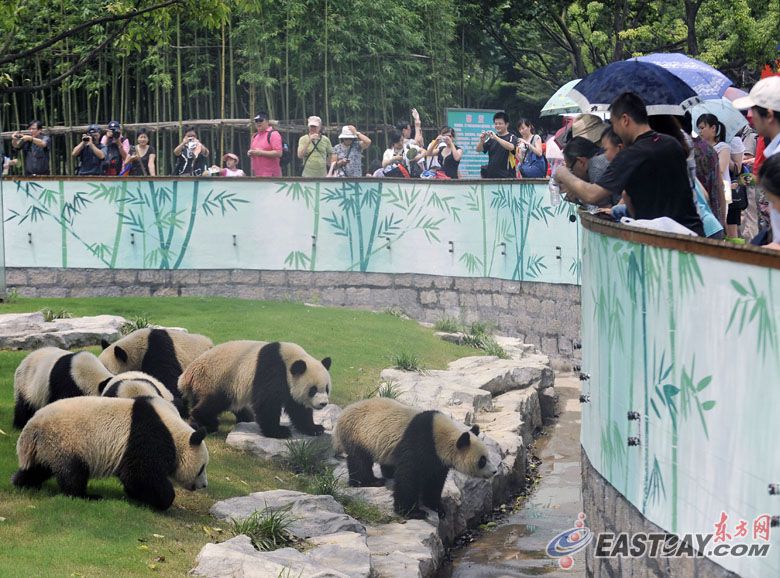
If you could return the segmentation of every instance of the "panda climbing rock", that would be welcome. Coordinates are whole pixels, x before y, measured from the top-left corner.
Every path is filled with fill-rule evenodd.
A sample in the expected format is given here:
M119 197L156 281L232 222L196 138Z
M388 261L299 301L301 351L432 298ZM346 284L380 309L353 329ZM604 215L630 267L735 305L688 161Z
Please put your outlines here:
M98 359L114 374L135 370L144 372L155 377L162 382L175 397L179 397L176 383L183 370L199 355L213 346L212 341L205 336L176 330L143 328L135 331L112 344L103 341L103 350Z
M190 364L179 379L179 389L184 397L191 405L191 422L205 427L210 431L218 430L218 415L227 409L235 414L237 421L256 420L264 436L276 438L287 438L291 436L290 428L280 425L280 415L283 407L295 428L305 435L321 435L325 428L313 423L312 409L321 409L327 405L331 386L329 370L332 360L328 357L320 361L307 354L299 345L283 342L231 341L219 345L207 351Z
M17 443L19 466L11 481L17 487L37 488L54 475L62 492L71 496L87 498L88 479L118 476L128 497L161 510L167 509L173 502L175 495L171 480L189 491L207 487L206 469L209 459L208 451L203 441L206 433L203 429L196 431L183 421L172 404L158 397L145 397L133 399L97 397L83 397L57 401L38 411L23 429Z
M384 481L374 476L372 468L374 462L379 463L384 477L395 478L394 495L394 511L400 515L410 518L425 518L425 513L418 508L420 503L440 513L441 494L450 468L472 477L491 478L496 472L496 465L491 463L486 445L477 437L479 433L478 425L467 431L439 411L419 411L389 398L380 397L360 401L345 408L336 425L333 442L337 452L346 453L350 486L382 486Z
M14 377L14 394L15 406L13 424L18 429L22 429L36 411L50 403L61 399L86 395L99 395L100 390L113 376L98 359L95 355L87 351L73 352L53 347L44 347L27 355L17 368Z
M158 380L152 376L143 372L137 371L127 371L113 377L101 387L100 395L104 397L134 398L141 397L160 397L172 403L174 398L170 391Z

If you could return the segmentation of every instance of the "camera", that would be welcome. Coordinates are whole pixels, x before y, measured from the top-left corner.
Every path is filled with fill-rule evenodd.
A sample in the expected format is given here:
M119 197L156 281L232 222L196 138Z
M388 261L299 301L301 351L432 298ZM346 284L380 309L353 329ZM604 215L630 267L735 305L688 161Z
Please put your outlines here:
M85 134L86 135L82 135L82 141L84 142L88 142L92 139L91 138L90 136Z

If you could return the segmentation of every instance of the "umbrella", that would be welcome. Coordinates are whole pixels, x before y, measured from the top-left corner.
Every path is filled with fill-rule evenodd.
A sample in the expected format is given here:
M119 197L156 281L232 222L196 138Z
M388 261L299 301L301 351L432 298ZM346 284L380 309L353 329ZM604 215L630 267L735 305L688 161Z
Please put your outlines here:
M748 96L747 92L741 89L732 86L728 88L724 93L723 98L730 100L728 101L733 101L738 98L742 98Z
M549 99L541 110L540 116L548 116L569 113L580 113L579 105L567 96L571 90L581 79L574 79L561 86Z
M732 81L718 70L703 62L679 53L655 53L631 59L655 64L664 68L682 80L689 86L703 99L721 99L728 87L732 85Z
M698 118L703 114L709 113L715 115L721 123L725 124L726 132L725 142L729 142L736 134L740 130L748 123L744 116L732 104L727 98L715 100L706 100L690 109L693 126L696 127L698 123Z
M692 88L669 71L655 64L634 60L614 62L597 70L581 80L568 95L580 105L582 111L589 112L606 111L616 97L625 92L633 92L640 96L646 105L648 114L653 115L667 114L682 115L685 110L701 101Z

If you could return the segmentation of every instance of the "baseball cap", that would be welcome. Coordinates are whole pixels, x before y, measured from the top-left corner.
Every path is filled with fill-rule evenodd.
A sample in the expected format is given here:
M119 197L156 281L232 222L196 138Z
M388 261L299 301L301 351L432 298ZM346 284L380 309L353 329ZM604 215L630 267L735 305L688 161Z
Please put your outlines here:
M576 119L572 126L572 138L583 137L595 143L599 142L606 127L606 122L605 124L599 116L586 113Z
M755 106L759 106L769 110L780 111L780 76L770 76L757 82L750 91L748 96L736 99L732 102L733 106L738 109L747 109Z
M308 118L307 125L309 126L313 126L320 127L322 123L321 118L317 116L311 116L309 117Z
M99 125L94 124L90 125L89 125L87 129L87 133L99 133L101 129Z
M110 130L115 131L121 128L119 127L121 126L119 122L115 120L111 120L108 124L107 128Z
M254 117L254 121L256 122L260 122L268 120L268 114L264 112L260 112Z

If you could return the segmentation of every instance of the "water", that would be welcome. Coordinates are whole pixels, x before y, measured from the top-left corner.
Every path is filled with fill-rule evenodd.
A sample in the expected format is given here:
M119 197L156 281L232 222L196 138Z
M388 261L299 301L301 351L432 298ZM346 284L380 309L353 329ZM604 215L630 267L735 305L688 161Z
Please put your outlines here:
M559 533L572 528L581 510L580 431L581 413L579 400L580 383L574 376L565 376L556 378L555 388L559 396L559 419L537 440L536 452L541 461L538 470L542 480L520 510L501 521L496 529L486 533L474 542L454 553L452 565L441 571L438 578L509 578L535 576L582 578L585 574L584 550L574 555L574 567L565 571L546 554L547 543Z

